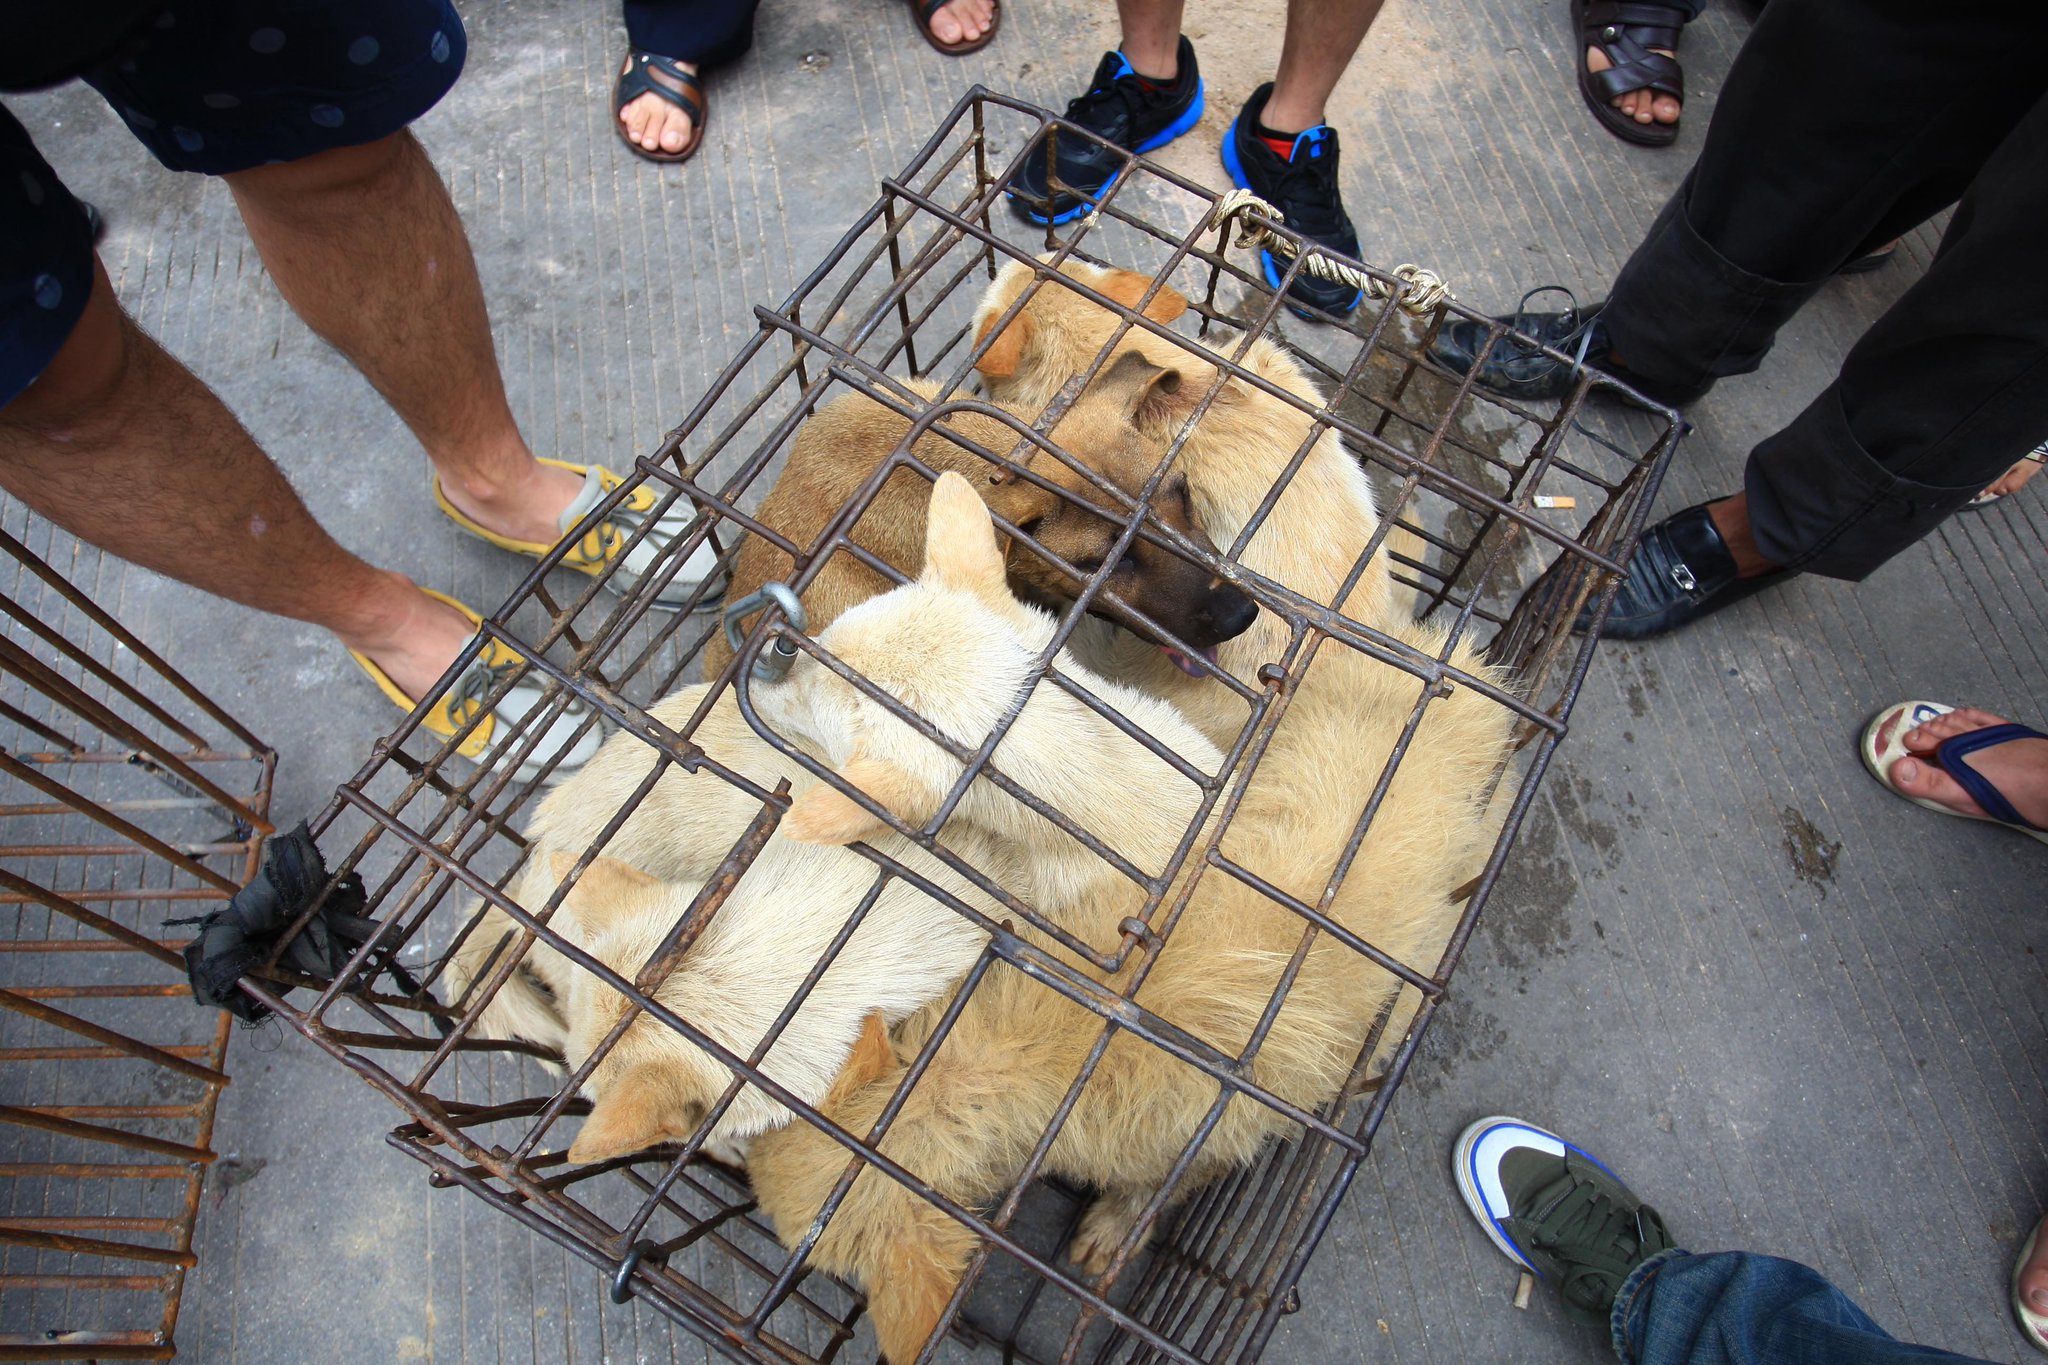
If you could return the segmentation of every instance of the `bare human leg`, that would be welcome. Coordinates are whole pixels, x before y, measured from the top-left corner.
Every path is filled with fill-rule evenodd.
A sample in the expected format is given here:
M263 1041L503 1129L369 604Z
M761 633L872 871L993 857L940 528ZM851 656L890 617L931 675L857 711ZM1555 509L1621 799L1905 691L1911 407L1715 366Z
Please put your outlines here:
M1273 89L1260 120L1276 132L1297 133L1326 122L1326 103L1380 10L1383 0L1289 0L1285 35Z
M1120 49L1138 75L1159 83L1169 83L1178 77L1178 46L1184 9L1184 0L1117 0L1122 35Z
M131 562L257 609L321 625L374 660L413 697L425 693L472 635L471 623L397 574L376 569L337 544L314 520L279 470L211 391L135 326L114 301L111 283L96 263L92 296L69 340L36 382L0 411L0 486L55 523Z
M538 463L517 429L505 395L476 268L461 222L439 176L411 133L402 131L379 141L227 175L248 230L285 299L313 330L350 360L381 393L424 445L451 503L480 524L517 540L547 544L559 539L558 519L580 490L577 475Z
M1735 560L1740 579L1754 577L1780 567L1763 557L1754 540L1747 509L1746 492L1739 492L1729 497L1708 505L1708 514Z

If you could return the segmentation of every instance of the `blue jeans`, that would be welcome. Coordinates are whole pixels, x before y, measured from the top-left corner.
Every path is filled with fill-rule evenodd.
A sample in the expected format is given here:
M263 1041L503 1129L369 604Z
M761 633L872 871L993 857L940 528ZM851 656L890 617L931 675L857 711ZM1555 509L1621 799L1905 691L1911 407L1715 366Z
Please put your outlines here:
M1971 1362L1976 1358L1896 1341L1824 1277L1800 1263L1741 1251L1696 1255L1673 1249L1642 1263L1622 1285L1611 1315L1612 1342L1619 1357L1630 1365L1904 1365L1908 1362Z

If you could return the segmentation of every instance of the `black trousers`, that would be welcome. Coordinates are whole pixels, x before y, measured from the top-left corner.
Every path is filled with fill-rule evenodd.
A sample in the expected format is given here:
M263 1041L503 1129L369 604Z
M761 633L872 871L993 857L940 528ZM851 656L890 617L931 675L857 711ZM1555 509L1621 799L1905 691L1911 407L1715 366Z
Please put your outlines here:
M1720 378L1757 370L1781 326L1846 262L1960 201L1929 270L1853 347L1836 379L1786 428L1755 447L1744 475L1751 522L1762 553L1782 565L1856 581L1923 536L2048 435L2048 60L2048 7L2011 0L1771 0L1730 71L1697 164L1618 276L1604 317L1621 364L1666 402L1692 402Z
M631 47L636 51L644 51L706 67L722 66L743 56L751 45L757 0L624 0L623 13Z

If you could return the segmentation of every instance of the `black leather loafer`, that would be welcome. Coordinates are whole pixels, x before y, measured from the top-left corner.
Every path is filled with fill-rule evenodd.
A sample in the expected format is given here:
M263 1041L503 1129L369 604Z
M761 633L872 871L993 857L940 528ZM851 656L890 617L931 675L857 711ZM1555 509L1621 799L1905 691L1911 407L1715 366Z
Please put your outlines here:
M1796 575L1796 570L1774 570L1749 578L1738 578L1735 560L1702 503L1661 521L1645 531L1604 626L1603 637L1630 640L1649 638L1668 633ZM1594 603L1590 602L1574 624L1575 634L1590 628Z

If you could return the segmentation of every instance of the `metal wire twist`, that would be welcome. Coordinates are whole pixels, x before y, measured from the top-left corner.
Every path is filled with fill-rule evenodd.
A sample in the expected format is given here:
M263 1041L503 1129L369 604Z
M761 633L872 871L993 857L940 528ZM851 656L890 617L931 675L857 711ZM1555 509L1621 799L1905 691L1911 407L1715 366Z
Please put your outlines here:
M1291 257L1297 254L1296 246L1269 228L1241 217L1248 209L1278 221L1282 211L1247 188L1228 191L1216 204L1209 223L1220 233L1237 217L1237 247L1273 251ZM1389 272L1404 284L1395 302L1403 311L1415 316L1424 316L1454 296L1443 279L1433 271L1405 262ZM1324 255L1309 254L1300 267L1306 273L1361 289L1369 297L1382 301L1396 293L1383 279Z

